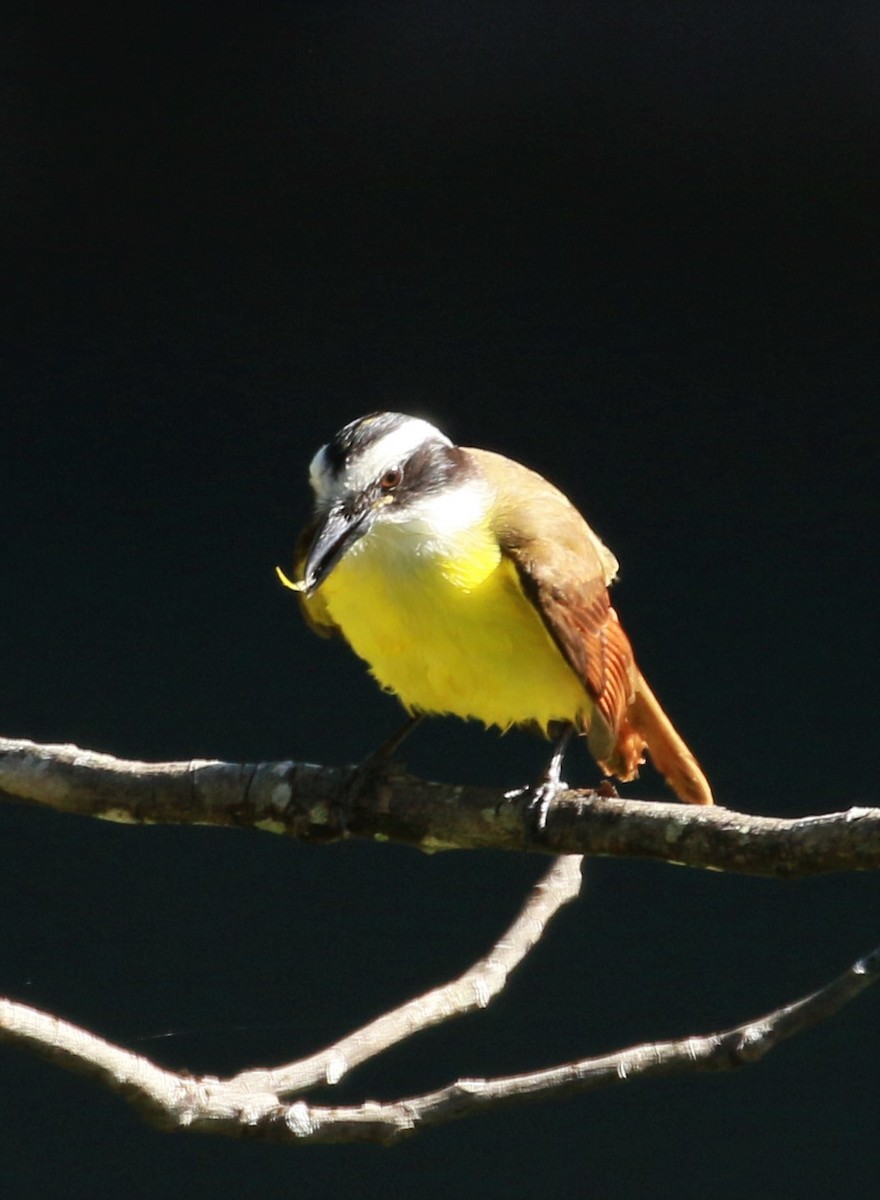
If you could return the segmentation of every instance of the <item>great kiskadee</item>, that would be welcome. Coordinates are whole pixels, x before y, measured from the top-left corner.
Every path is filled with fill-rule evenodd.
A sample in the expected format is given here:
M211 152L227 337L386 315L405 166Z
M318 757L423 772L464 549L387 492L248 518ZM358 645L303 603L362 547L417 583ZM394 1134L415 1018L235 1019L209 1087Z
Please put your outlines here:
M521 724L561 738L545 782L557 787L562 748L573 731L586 735L591 753L604 773L626 781L635 777L646 752L682 802L711 805L713 796L702 770L660 706L634 662L632 649L609 599L608 589L619 563L563 494L534 471L494 452L457 446L424 419L381 411L350 422L316 453L309 468L316 509L298 544L293 584L279 569L281 581L299 593L306 621L321 635L341 633L384 688L395 693L410 714L450 714L506 729Z

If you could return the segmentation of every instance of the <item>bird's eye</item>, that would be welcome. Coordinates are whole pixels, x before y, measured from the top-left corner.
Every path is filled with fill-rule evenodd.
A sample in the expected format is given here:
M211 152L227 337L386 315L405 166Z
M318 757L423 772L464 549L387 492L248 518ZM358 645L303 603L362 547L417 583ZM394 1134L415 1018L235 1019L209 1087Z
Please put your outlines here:
M403 473L401 467L395 466L387 469L382 476L379 482L380 487L382 491L387 492L394 490L401 482Z

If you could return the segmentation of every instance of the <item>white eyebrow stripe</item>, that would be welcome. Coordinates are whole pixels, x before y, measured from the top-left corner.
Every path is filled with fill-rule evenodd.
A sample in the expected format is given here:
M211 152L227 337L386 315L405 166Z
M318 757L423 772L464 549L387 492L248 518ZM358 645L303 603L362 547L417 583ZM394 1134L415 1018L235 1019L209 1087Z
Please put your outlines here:
M419 418L407 418L404 422L358 452L340 479L335 479L328 467L326 453L327 445L321 447L310 464L310 475L312 487L319 498L327 499L346 491L362 491L382 475L388 468L406 460L413 451L428 441L450 446L454 443L429 422Z
M348 470L349 485L358 490L374 481L388 468L404 461L420 446L430 441L452 446L452 442L429 423L419 418L408 418L406 421L383 436L373 444L366 446L350 465Z

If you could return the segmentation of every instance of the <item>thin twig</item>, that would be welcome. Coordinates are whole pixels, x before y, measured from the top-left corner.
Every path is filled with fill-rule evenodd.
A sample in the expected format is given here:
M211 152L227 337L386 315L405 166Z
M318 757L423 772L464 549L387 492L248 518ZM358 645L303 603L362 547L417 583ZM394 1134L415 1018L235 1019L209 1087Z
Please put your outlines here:
M504 1105L627 1084L638 1079L665 1077L731 1069L757 1062L783 1041L825 1020L880 978L880 946L834 980L811 995L725 1031L673 1041L643 1044L602 1057L585 1059L549 1069L494 1079L462 1079L437 1091L387 1104L369 1104L348 1108L323 1108L300 1103L282 1117L286 1128L311 1141L365 1141L394 1142L425 1128L496 1109Z
M487 1080L463 1078L436 1091L391 1102L366 1101L360 1105L338 1106L311 1105L303 1099L284 1104L275 1092L259 1088L259 1072L243 1087L244 1076L225 1081L212 1077L192 1078L161 1069L145 1059L47 1014L7 1001L0 1001L0 1038L25 1045L58 1063L95 1075L166 1129L185 1128L234 1136L252 1136L279 1141L392 1143L425 1128L518 1102L556 1097L628 1083L634 1080L730 1069L760 1060L779 1043L827 1019L880 977L880 950L876 949L839 977L807 997L723 1032L673 1041L643 1044L601 1057L585 1059L549 1069Z
M90 1075L126 1097L162 1126L187 1126L197 1121L249 1125L287 1107L281 1099L319 1084L337 1084L350 1069L424 1029L487 1005L503 990L509 976L539 940L551 918L580 892L582 860L575 855L556 859L530 893L513 923L484 956L457 978L390 1011L314 1056L273 1069L248 1070L226 1080L206 1076L197 1080L157 1066L149 1060L70 1023L22 1004L0 999L0 1039L19 1044L63 1066Z
M457 1016L486 1007L503 989L511 972L518 966L541 937L547 924L563 905L576 898L581 887L581 856L566 856L558 859L534 887L515 921L486 955L475 963L458 978L436 988L386 1013L322 1051L308 1058L275 1070L243 1072L230 1081L240 1086L287 1096L301 1092L319 1083L335 1084L352 1068L417 1032Z

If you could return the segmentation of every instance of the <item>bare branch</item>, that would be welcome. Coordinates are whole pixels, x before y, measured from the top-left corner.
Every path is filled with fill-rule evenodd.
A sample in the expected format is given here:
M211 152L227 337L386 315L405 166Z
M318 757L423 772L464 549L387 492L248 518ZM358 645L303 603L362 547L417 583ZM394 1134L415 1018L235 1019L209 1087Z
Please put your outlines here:
M293 762L234 764L201 760L155 764L128 762L67 745L40 746L25 740L0 739L0 798L128 823L205 824L254 828L319 843L351 836L400 842L425 850L492 848L523 850L526 825L522 801L508 802L501 791L420 781L393 767L384 778L360 777L353 768L331 768ZM880 809L864 808L794 819L760 817L725 809L611 798L592 792L570 791L554 804L539 840L529 840L529 849L549 853L644 857L708 869L781 878L793 878L836 871L880 868Z
M87 1073L124 1096L160 1126L293 1141L395 1141L423 1128L511 1103L610 1086L638 1078L725 1069L760 1059L781 1041L829 1017L880 975L880 948L813 995L721 1033L641 1046L528 1073L487 1080L461 1079L437 1091L394 1101L332 1107L288 1097L337 1082L352 1068L422 1029L489 1004L542 934L550 918L579 891L581 859L571 854L557 859L493 949L458 978L383 1015L319 1053L282 1067L246 1071L228 1080L179 1074L59 1019L11 1001L0 1001L0 1039L26 1047L62 1065ZM391 771L386 779L295 763L244 765L203 762L154 764L130 763L66 746L0 741L0 796L117 821L199 823L258 828L315 841L350 836L393 838L428 849L489 845L523 847L523 812L493 791L424 783ZM717 868L783 876L880 865L880 812L866 809L791 822L727 812L570 793L552 809L541 849L557 853L581 847L592 853L640 855Z
M214 1077L194 1079L157 1066L150 1061L67 1022L21 1004L0 999L0 1038L23 1046L61 1065L90 1075L127 1098L163 1127L181 1127L197 1124L227 1132L250 1128L258 1118L269 1130L279 1113L299 1110L283 1103L281 1098L318 1085L337 1084L350 1069L426 1028L488 1005L503 989L509 976L539 940L551 918L580 892L582 860L575 855L557 859L531 892L514 922L485 956L470 967L462 976L398 1007L309 1058L270 1070L250 1070L224 1081Z
M361 1141L391 1143L427 1127L485 1112L509 1103L556 1097L623 1084L633 1080L729 1069L758 1061L784 1039L796 1035L831 1016L880 977L880 947L817 992L753 1020L715 1034L641 1045L598 1058L590 1058L543 1070L489 1080L463 1079L436 1091L391 1102L368 1101L356 1106L312 1105L301 1099L285 1104L276 1093L259 1085L272 1074L252 1073L225 1081L212 1077L191 1078L158 1068L147 1060L58 1019L22 1005L0 1000L0 1038L24 1045L63 1065L87 1072L117 1091L164 1129L192 1128L193 1130L282 1141L326 1142Z
M357 1108L322 1108L300 1104L295 1118L308 1123L310 1141L356 1140L396 1141L426 1127L492 1110L506 1104L562 1096L628 1083L636 1080L731 1069L757 1062L783 1041L827 1019L880 977L880 946L839 977L811 995L758 1018L719 1033L659 1043L648 1043L602 1057L585 1059L546 1070L489 1080L461 1079L441 1090L389 1104L364 1105Z
M581 887L581 856L566 856L558 859L533 889L515 921L489 952L458 978L426 993L385 1014L314 1056L272 1071L250 1071L239 1074L231 1081L239 1086L288 1095L301 1092L320 1083L335 1084L352 1068L417 1032L452 1018L487 1006L503 989L510 975L541 937L548 922L563 905L576 898Z

